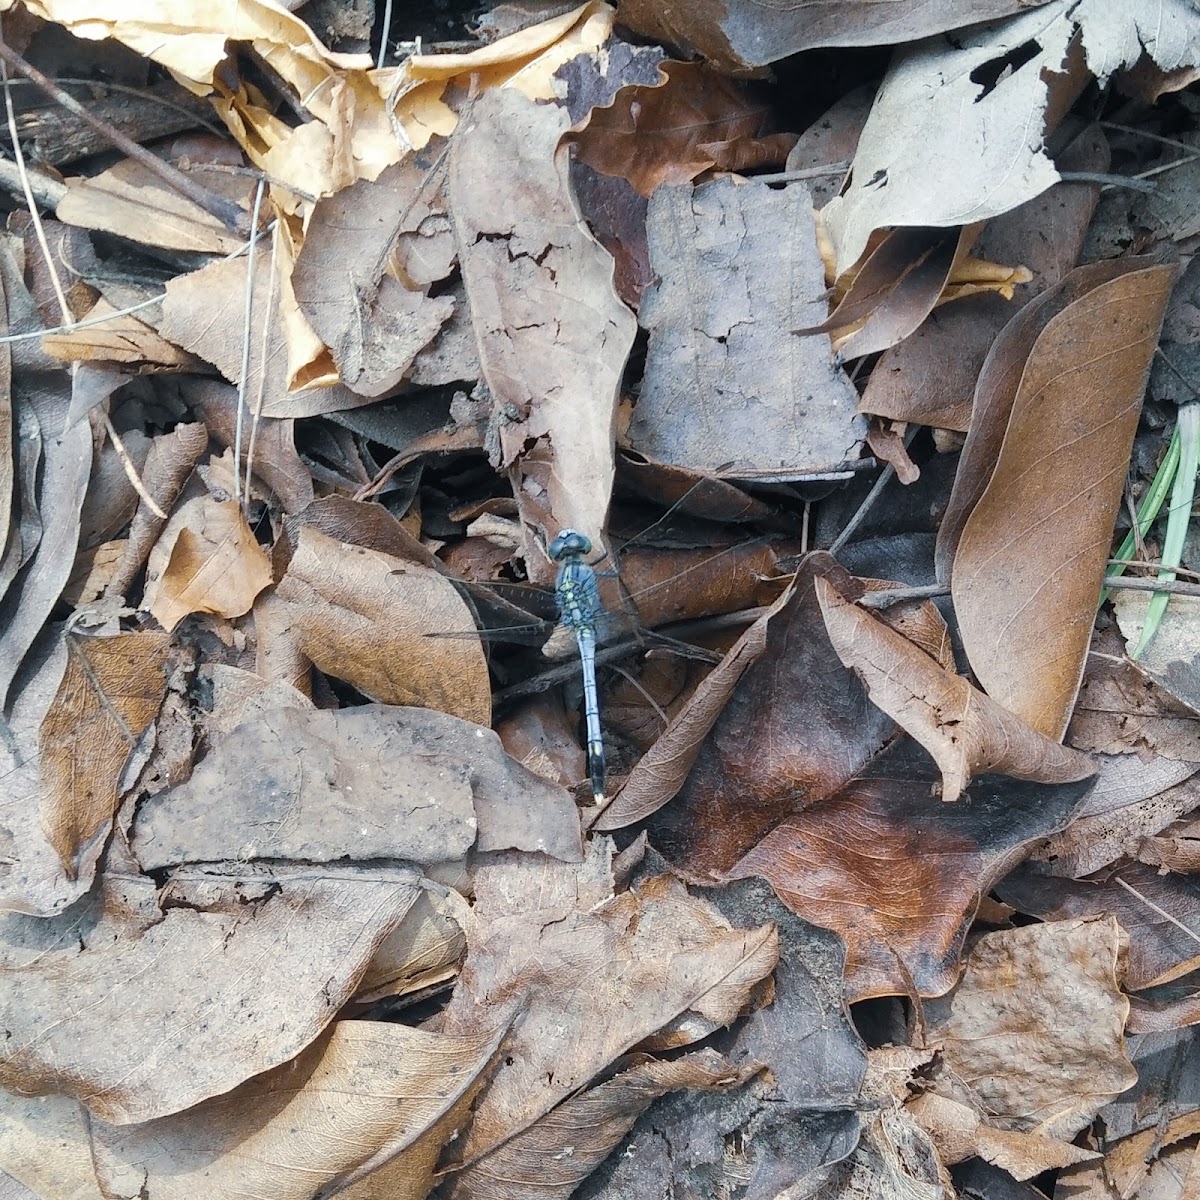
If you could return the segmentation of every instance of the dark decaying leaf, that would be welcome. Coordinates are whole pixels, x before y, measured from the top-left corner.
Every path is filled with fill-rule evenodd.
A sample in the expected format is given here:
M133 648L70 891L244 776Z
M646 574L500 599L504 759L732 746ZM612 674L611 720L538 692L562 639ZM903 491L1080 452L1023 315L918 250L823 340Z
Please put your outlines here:
M193 885L174 884L165 897L174 902L156 923L115 923L110 936L82 946L72 941L25 962L11 943L5 950L4 1027L10 1032L0 1053L0 1084L27 1096L55 1092L78 1098L97 1118L120 1124L144 1121L184 1110L296 1055L316 1037L353 993L376 947L405 914L419 892L415 875L391 878L317 875L310 871L294 879L247 881L218 877Z
M977 678L990 697L1050 738L1060 739L1065 732L1083 672L1098 597L1149 366L1176 268L1129 260L1124 273L1096 285L1050 320L1033 344L1019 384L995 469L966 522L954 557L951 586L965 649Z
M907 42L975 23L997 19L1027 7L1011 0L974 0L970 3L917 3L913 0L891 5L882 15L874 5L825 0L813 5L790 0L769 7L742 0L715 3L711 0L622 0L618 9L622 23L646 37L697 52L721 68L735 71L761 66L809 49L834 46L890 45Z
M641 196L649 197L661 183L685 184L710 168L739 172L783 162L795 141L795 134L762 135L768 109L752 100L740 85L700 64L668 61L660 65L657 79L652 84L636 84L620 89L610 104L593 108L582 130L577 120L572 138L580 160L602 174L625 178Z
M975 245L976 255L994 262L1021 264L1031 271L1034 279L1018 288L1013 302L993 293L972 296L935 310L924 324L901 343L888 349L872 370L861 401L862 411L896 419L964 431L971 427L972 398L981 367L993 341L1021 304L1058 283L1076 263L1099 193L1095 183L1061 182L1024 204L989 221ZM1057 158L1060 170L1102 172L1108 168L1110 156L1104 133L1098 126L1088 126Z
M878 753L897 731L894 722L869 701L865 689L842 665L825 632L814 584L817 576L828 578L847 594L853 594L856 582L829 555L818 552L802 561L791 600L768 624L766 650L742 677L704 744L678 797L654 814L649 828L652 842L677 868L706 881L719 878L776 825L799 810L828 798Z
M663 185L651 197L648 218L651 264L661 283L644 294L639 320L651 332L644 378L629 436L631 447L658 461L745 478L783 478L835 469L857 455L866 425L855 413L856 393L842 370L834 363L827 336L795 337L791 330L825 319L825 280L808 197L801 184L773 190L768 185L722 180L697 187Z
M727 872L729 879L761 874L786 904L805 919L836 931L847 942L846 991L850 998L895 994L941 995L951 987L957 975L961 951L980 898L1022 858L1037 839L1064 827L1091 785L1091 780L1048 786L989 776L977 777L956 804L945 805L935 791L936 769L910 742L881 755L837 793L785 820Z
M183 1113L131 1126L113 1126L94 1119L89 1126L97 1174L109 1196L141 1192L156 1200L234 1200L253 1188L278 1200L307 1200L351 1188L350 1195L390 1196L394 1200L422 1200L433 1184L437 1156L463 1119L503 1033L449 1036L376 1021L341 1021L295 1059Z
M538 106L513 89L496 89L476 100L456 133L450 152L447 193L481 364L499 420L502 464L523 478L522 458L530 440L545 443L552 466L543 505L553 516L554 526L579 529L599 547L614 477L613 440L618 387L637 325L612 288L613 260L582 223L569 186L567 153L557 148L569 118L556 106ZM514 492L523 499L527 490L518 484Z

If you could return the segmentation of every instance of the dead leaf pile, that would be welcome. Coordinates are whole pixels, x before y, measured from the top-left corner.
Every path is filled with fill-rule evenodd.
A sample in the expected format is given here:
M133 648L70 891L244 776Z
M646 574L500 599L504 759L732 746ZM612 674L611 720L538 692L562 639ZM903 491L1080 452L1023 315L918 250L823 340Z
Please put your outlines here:
M632 1197L668 1195L766 1200L1183 1200L1200 1190L1200 539L1188 533L1160 634L1134 661L1165 541L1160 463L1196 461L1171 441L1179 408L1200 398L1200 13L1185 1L975 0L967 4L553 3L438 6L439 18L346 0L199 6L0 0L6 116L0 160L0 1016L0 1194L5 1200ZM556 625L554 537L581 533L604 608L597 654L608 789L599 804L587 779L579 657Z

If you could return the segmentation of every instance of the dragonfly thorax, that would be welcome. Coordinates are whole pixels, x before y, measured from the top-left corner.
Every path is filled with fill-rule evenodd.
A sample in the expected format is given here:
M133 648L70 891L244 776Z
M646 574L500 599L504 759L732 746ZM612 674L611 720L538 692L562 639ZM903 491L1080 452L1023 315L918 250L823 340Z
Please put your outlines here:
M562 562L571 557L589 555L592 550L591 540L584 534L572 529L563 529L551 542L548 548L548 552L551 559L556 562Z

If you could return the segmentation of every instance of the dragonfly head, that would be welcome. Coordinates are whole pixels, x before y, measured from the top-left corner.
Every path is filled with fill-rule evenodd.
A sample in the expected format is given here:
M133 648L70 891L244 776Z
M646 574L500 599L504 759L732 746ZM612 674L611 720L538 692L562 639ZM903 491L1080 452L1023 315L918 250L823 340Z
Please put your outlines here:
M560 562L569 556L578 555L586 556L592 552L592 543L586 535L571 529L563 529L552 541L547 549L551 559L556 562Z

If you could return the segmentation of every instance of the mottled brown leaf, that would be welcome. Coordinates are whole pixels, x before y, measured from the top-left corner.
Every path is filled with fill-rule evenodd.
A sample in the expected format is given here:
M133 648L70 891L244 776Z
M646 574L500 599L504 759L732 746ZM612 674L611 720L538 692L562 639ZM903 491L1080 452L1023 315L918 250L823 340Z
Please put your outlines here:
M661 183L686 184L710 167L737 172L783 162L795 141L795 134L763 135L769 112L766 106L752 100L740 84L699 64L667 61L659 66L659 78L653 85L638 84L620 89L610 105L593 108L582 130L571 135L581 161L604 175L623 177L643 196L648 198Z
M1094 287L1050 320L1034 342L1022 375L994 472L968 518L954 558L951 586L964 645L974 673L991 698L1052 739L1063 737L1082 675L1098 597L1149 366L1176 268L1132 263L1128 273Z
M517 474L516 494L524 500L522 459L531 440L541 442L551 464L546 501L554 526L580 529L600 548L614 474L613 443L618 388L637 325L612 288L613 260L584 226L570 190L567 150L558 148L569 117L554 105L538 106L514 89L493 89L474 101L455 135L450 153L447 193L482 369L500 419L501 462Z

